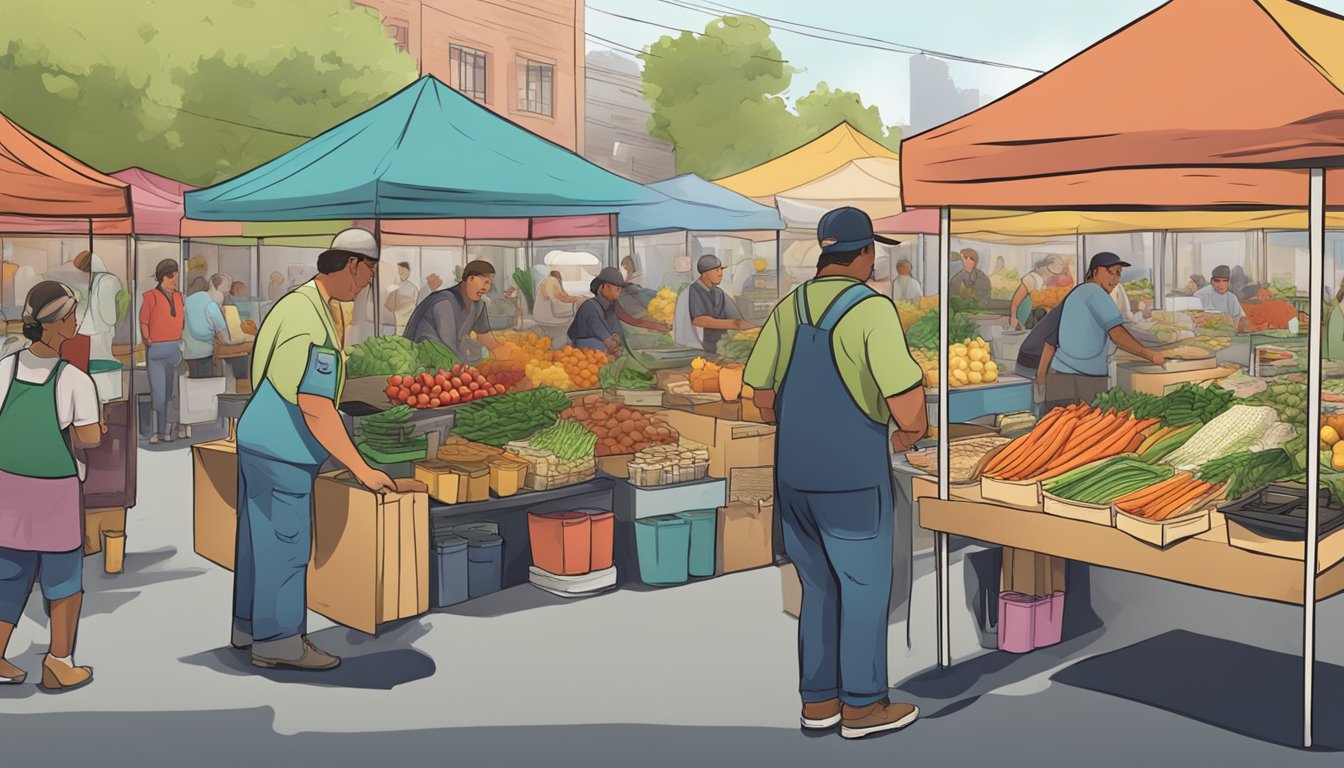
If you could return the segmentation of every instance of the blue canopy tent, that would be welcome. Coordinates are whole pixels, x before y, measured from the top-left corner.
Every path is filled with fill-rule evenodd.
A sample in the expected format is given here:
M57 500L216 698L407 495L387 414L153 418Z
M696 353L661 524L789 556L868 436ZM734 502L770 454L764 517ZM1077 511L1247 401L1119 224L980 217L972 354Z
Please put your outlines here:
M609 172L495 114L427 75L375 106L253 170L216 185L191 192L185 198L184 234L194 237L271 237L288 233L284 224L297 223L293 234L320 235L360 221L369 222L380 241L385 233L436 234L457 238L488 237L530 240L535 233L565 231L565 216L578 228L612 238L614 254L618 213L643 206L669 202L666 196ZM430 221L455 220L456 228L431 230ZM373 325L381 328L381 309L375 301Z

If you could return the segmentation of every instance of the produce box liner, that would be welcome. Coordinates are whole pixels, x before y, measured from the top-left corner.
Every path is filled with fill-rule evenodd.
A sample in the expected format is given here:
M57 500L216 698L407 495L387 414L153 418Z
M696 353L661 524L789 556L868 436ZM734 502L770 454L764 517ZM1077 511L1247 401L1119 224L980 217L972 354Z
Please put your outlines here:
M1117 529L1135 538L1161 548L1165 548L1182 540L1203 534L1211 529L1211 516L1212 504L1210 503L1175 517L1160 521L1156 521L1115 510L1114 523Z
M1089 504L1056 497L1048 493L1043 493L1043 512L1051 515L1109 527L1114 525L1114 512L1110 504Z
M982 497L987 500L999 502L1021 508L1039 510L1042 503L1040 482L1032 480L1018 481L1009 481L983 476L980 482Z
M1238 501L1220 506L1219 510L1230 524L1234 522L1264 538L1298 542L1304 541L1306 536L1306 489L1292 486L1274 484L1266 487ZM1325 537L1344 527L1344 508L1327 489L1320 489L1318 536Z

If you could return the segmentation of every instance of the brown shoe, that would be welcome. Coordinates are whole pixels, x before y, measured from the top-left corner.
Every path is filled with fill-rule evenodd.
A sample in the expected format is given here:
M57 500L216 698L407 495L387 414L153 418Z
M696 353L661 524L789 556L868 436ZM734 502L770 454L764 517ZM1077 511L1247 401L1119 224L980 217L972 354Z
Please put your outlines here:
M887 698L866 707L853 707L846 704L843 709L841 736L847 739L856 739L876 733L898 730L907 726L917 720L919 712L916 706L906 703L891 703Z
M54 659L48 655L43 661L42 682L42 687L51 690L67 690L76 688L84 685L91 681L93 671L91 667L72 666Z
M802 711L801 722L802 728L809 730L823 730L831 728L841 723L841 712L842 706L839 698L826 701L813 703L804 703Z
M27 673L0 657L0 658L0 685L19 685L26 681Z
M291 660L266 658L252 654L252 665L264 669L273 669L278 668L305 671L322 671L334 669L341 664L341 658L322 652L305 637L303 638L304 654L297 659Z

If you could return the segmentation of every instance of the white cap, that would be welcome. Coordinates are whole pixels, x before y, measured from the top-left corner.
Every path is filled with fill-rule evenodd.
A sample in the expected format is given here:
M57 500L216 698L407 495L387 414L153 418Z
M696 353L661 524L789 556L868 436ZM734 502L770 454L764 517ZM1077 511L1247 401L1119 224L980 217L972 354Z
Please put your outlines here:
M332 242L330 250L339 250L358 254L372 260L379 260L380 255L376 239L372 233L362 228L350 228L339 233Z

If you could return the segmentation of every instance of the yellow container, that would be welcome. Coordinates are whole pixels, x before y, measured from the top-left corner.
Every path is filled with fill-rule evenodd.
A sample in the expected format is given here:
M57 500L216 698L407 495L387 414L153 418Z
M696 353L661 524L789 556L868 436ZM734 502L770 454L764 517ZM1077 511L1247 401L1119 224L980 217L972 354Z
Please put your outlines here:
M458 503L459 499L460 479L452 465L447 462L435 459L415 463L414 477L425 484L428 489L428 495L438 501L448 504Z
M724 400L730 402L736 401L741 398L744 387L743 381L744 371L744 366L739 364L728 364L721 369L719 375L719 390Z
M125 532L108 530L103 532L104 565L105 573L112 574L120 574L123 569L125 546Z
M524 484L527 475L528 463L502 457L491 461L489 468L489 480L490 488L498 497L507 497L517 494Z

